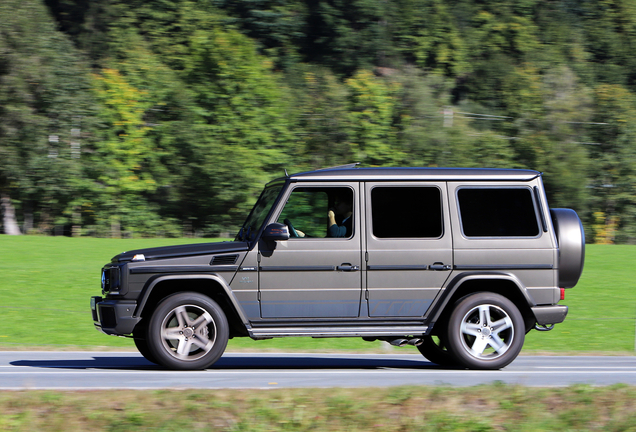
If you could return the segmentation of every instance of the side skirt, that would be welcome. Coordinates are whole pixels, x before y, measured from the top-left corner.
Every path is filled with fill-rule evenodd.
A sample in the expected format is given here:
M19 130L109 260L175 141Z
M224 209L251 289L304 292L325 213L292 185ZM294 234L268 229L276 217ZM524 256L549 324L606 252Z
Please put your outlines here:
M248 328L249 336L254 339L261 339L277 337L289 337L300 336L317 338L340 337L372 337L395 336L421 336L426 335L429 327L424 325L392 326L379 326L326 326L284 327L252 328Z

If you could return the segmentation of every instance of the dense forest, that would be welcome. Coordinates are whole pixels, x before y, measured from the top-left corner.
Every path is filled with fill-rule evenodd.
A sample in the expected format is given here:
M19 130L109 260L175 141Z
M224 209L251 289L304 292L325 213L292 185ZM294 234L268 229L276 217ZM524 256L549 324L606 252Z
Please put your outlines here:
M441 166L530 168L543 172L551 206L574 208L584 220L588 242L636 244L636 0L198 0L0 0L0 191L3 232L126 237L233 235L264 183L285 173L360 161L363 166Z

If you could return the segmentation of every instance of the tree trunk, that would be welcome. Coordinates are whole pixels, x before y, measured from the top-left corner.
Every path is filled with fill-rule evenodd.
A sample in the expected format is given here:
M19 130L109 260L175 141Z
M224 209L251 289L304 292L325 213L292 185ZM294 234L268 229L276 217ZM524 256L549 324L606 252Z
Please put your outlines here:
M121 227L119 219L115 217L111 217L111 237L114 238L121 238Z
M28 234L33 230L34 226L34 219L33 214L32 207L30 202L26 202L23 209L24 219L22 230L23 233Z
M10 235L19 235L21 234L15 215L15 209L11 202L9 196L3 194L0 198L3 216L4 233Z
M81 215L78 211L74 211L72 217L72 223L73 221L72 230L72 235L73 237L77 237L81 236Z

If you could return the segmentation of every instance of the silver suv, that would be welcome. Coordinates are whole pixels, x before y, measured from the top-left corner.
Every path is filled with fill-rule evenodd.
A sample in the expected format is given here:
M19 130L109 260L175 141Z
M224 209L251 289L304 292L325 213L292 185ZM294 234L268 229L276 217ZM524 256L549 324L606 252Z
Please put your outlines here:
M367 341L382 340L397 346L414 345L429 360L440 365L484 369L500 369L514 360L522 348L525 334L532 329L548 330L565 319L568 306L558 305L565 289L575 286L581 274L584 260L584 231L576 212L566 209L549 209L540 172L528 170L422 168L360 168L350 165L284 176L267 184L234 241L136 250L115 256L102 270L102 296L90 299L95 327L106 334L131 337L146 359L172 369L201 369L211 366L224 352L229 338L242 336L260 339L297 336L316 337L360 337Z

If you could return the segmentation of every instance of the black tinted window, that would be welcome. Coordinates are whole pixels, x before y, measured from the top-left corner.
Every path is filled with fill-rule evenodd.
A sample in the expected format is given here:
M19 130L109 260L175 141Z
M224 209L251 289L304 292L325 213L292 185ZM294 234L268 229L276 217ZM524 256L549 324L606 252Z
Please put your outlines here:
M466 188L458 191L458 196L463 232L467 237L535 237L540 233L530 189L522 188Z
M378 238L436 238L441 237L443 232L442 223L441 198L440 190L435 187L374 187L371 193L373 235Z

